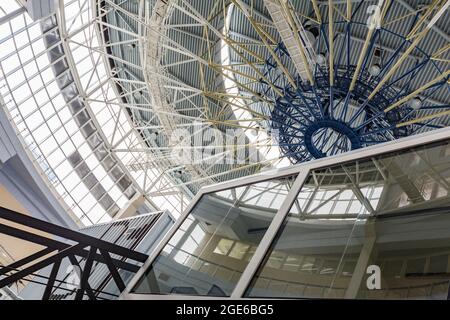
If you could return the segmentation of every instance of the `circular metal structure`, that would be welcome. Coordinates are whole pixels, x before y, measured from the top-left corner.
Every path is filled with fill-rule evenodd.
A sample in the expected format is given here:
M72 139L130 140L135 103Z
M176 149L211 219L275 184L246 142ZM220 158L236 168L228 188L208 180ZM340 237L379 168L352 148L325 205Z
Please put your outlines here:
M352 92L348 92L355 66L337 66L338 72L336 78L336 85L330 88L328 81L327 70L322 70L322 76L316 78L316 86L311 86L299 84L299 88L294 92L290 86L284 88L285 96L277 99L271 114L272 130L277 130L279 146L285 155L294 163L301 162L333 155L377 143L384 142L409 135L412 131L411 126L406 126L402 129L397 128L397 124L412 115L414 108L408 105L387 112L383 111L390 106L391 100L395 98L395 92L388 92L384 95L378 93L371 101L367 98L374 89L371 83L371 76L367 73L365 78L361 77L356 83Z
M24 143L35 161L46 174L50 184L84 225L108 220L127 204L145 198L150 208L181 212L192 197L202 186L237 178L275 167L286 166L448 126L450 119L449 49L450 35L448 0L329 1L279 0L142 0L128 1L58 0L56 11L33 21L22 7L22 1L5 1L0 6L0 14L3 31L0 41L0 93ZM187 164L172 155L181 148L191 154L197 151L203 156ZM231 154L244 154L242 163L226 161ZM173 140L181 129L186 141ZM229 130L235 138L230 146L226 145ZM197 132L202 132L203 143L196 145ZM85 175L88 170L96 172L95 176Z
M106 18L108 38L120 43L128 40L137 32L138 45L132 49L116 45L108 58L120 71L117 81L129 92L138 91L142 94L123 97L140 133L148 144L149 153L178 169L169 172L178 185L186 185L194 194L199 186L254 173L264 168L278 167L348 151L446 126L449 120L449 94L447 56L448 31L444 21L448 15L444 1L415 2L385 1L377 5L367 1L223 0L202 2L186 0L152 1L144 8L109 0L104 7L120 10L120 18L113 13ZM241 163L222 163L226 153L216 152L213 163L203 160L188 164L169 158L167 150L178 147L170 137L176 130L187 130L183 136L188 138L195 133L192 123L198 123L225 133L232 129L240 142L232 146L236 153L248 154L258 153L257 161ZM208 146L195 146L192 141L184 141L183 150L213 148L215 143L207 137ZM123 61L131 61L134 65L142 65L142 69L132 69ZM143 88L135 84L136 80L146 84ZM151 140L156 130L159 138ZM182 174L174 174L181 167Z
M387 61L382 61L380 50L376 48L377 42L388 37L395 37L399 43L412 43L407 38L380 27L374 31L372 42L368 42L366 50L371 51L366 58L360 59L361 65L355 65L350 59L346 59L345 44L341 45L333 60L332 71L322 52L318 54L312 75L312 82L295 75L296 87L289 83L275 60L280 61L291 57L283 43L279 43L274 51L279 58L269 58L265 64L265 76L275 82L284 96L277 97L272 86L266 83L260 95L275 98L270 121L271 131L276 133L277 141L283 155L293 163L298 163L341 153L407 136L418 130L413 120L422 106L422 100L413 94L414 89L407 85L395 86L402 78L412 81L413 77L430 68L438 74L442 74L442 70L432 59L431 55L418 47L416 48L423 56L422 60L417 62L415 66L403 73L388 85L380 89L378 85L389 71L395 60L393 56ZM316 43L315 51L319 52L321 46L320 42L328 38L324 31L330 29L327 22L314 27L307 34L307 40ZM433 86L436 91L448 87L444 77L441 81L437 81ZM413 97L401 105L394 102L409 96ZM348 37L343 32L334 37ZM422 125L429 126L428 122ZM329 72L333 72L332 78Z
M145 176L149 167L159 169L170 184L150 183L158 190L143 193L155 196L177 193L191 197L201 186L252 174L264 169L284 166L363 147L446 126L450 122L448 48L450 27L445 23L449 18L446 1L386 0L377 4L369 1L231 0L200 1L190 0L149 0L129 1L108 0L97 3L95 10L100 37L101 49L87 45L92 52L103 52L110 68L110 82L117 90L121 111L132 119L134 132L143 143L124 147L111 146L113 155L131 154L136 158L125 164L133 172ZM173 157L173 151L181 148L187 152L201 154L197 161L187 163ZM244 155L244 162L228 162L229 150ZM231 130L236 138L230 147L222 148ZM199 126L205 128L201 145L195 144ZM182 130L183 142L173 139ZM223 139L212 139L222 132ZM215 129L214 135L205 129Z

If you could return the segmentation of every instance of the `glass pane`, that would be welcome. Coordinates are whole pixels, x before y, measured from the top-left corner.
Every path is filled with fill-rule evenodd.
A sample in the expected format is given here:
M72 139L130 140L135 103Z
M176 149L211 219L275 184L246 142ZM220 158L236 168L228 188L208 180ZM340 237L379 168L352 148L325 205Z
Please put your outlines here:
M447 299L450 280L450 193L450 149L448 141L414 149L352 162L311 171L268 253L246 292L246 296L255 297L328 298L423 299ZM379 267L379 279L376 271L370 271L372 265Z
M134 293L175 294L221 296L230 296L241 275L290 189L295 177L291 176L204 195L159 255L133 290Z

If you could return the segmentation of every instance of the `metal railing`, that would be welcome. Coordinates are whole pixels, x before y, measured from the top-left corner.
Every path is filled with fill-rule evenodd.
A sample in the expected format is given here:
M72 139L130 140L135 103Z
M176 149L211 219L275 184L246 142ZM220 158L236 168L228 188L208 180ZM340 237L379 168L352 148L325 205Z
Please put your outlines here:
M45 288L42 296L43 300L51 299L56 288L61 289L61 285L64 281L56 278L59 273L62 260L69 259L70 263L81 271L80 278L76 286L72 291L76 290L75 300L82 300L86 294L90 300L96 300L100 294L109 294L92 288L89 283L94 263L100 263L106 265L117 288L122 292L126 286L118 270L125 270L135 274L148 257L147 255L88 235L56 225L4 208L0 206L0 218L6 220L10 224L0 221L0 233L19 239L27 241L43 247L43 249L0 268L0 289L7 287L19 281L27 281L42 284ZM51 271L49 277L37 273L51 265ZM25 279L31 275L33 279Z

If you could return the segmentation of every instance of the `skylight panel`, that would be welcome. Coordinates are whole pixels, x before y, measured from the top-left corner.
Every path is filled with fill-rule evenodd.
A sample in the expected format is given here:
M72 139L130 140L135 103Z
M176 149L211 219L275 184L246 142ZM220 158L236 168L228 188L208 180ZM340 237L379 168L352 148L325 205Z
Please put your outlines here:
M25 140L33 149L33 153L44 170L49 173L55 172L56 177L49 179L71 208L85 221L90 214L89 210L97 206L97 200L87 196L81 210L67 193L75 191L85 185L74 170L74 166L65 159L77 150L86 159L93 154L73 118L73 114L66 105L76 100L67 101L61 93L61 89L55 79L53 67L63 65L68 61L64 55L51 63L47 51L60 45L57 40L48 50L45 46L41 30L40 22L34 22L25 14L21 14L9 23L0 24L0 28L6 36L0 39L0 56L7 58L1 59L0 91L5 99L9 111ZM100 53L74 43L73 40L91 47L99 46L95 27L90 20L92 7L89 1L72 1L71 6L79 9L68 12L68 7L64 10L66 17L73 12L75 19L72 24L69 19L66 23L74 33L69 36L68 41L82 84L88 91L94 89L100 105L93 110L103 126L106 135L111 139L114 134L116 142L129 133L131 128L127 118L122 111L116 128L116 118L122 108L117 105L107 105L106 100L118 101L116 95L109 82L104 60ZM113 198L123 206L128 200L117 187L97 160L95 174L107 192L114 192ZM133 132L120 145L124 150L139 143L139 137ZM126 163L131 163L136 160L136 155L124 153L118 156ZM147 186L161 174L155 168L156 174L152 170L148 170ZM179 196L161 196L162 201L171 201L174 205L179 205ZM63 81L70 74L70 70L65 70L58 81ZM135 175L143 183L144 170ZM53 27L51 32L58 33L58 27ZM166 179L162 179L168 186L172 184ZM2 3L0 9L5 9L7 5ZM87 100L93 96L89 91ZM181 210L172 206L171 210ZM87 123L84 129L92 125ZM13 7L18 8L13 0ZM16 49L20 49L17 56Z

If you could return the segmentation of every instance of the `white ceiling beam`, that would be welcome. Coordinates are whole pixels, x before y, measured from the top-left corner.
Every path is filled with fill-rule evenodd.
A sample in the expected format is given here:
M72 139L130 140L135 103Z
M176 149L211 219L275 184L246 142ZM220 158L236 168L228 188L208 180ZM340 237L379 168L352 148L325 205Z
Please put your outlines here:
M309 43L309 39L306 39L304 30L293 29L293 27L290 23L285 11L282 4L278 1L286 1L284 0L263 0L265 5L268 10L286 48L290 55L296 69L303 81L312 83L311 70L313 70L314 59L314 47L303 45ZM301 23L297 23L296 26L302 28ZM290 10L288 5L287 10Z

